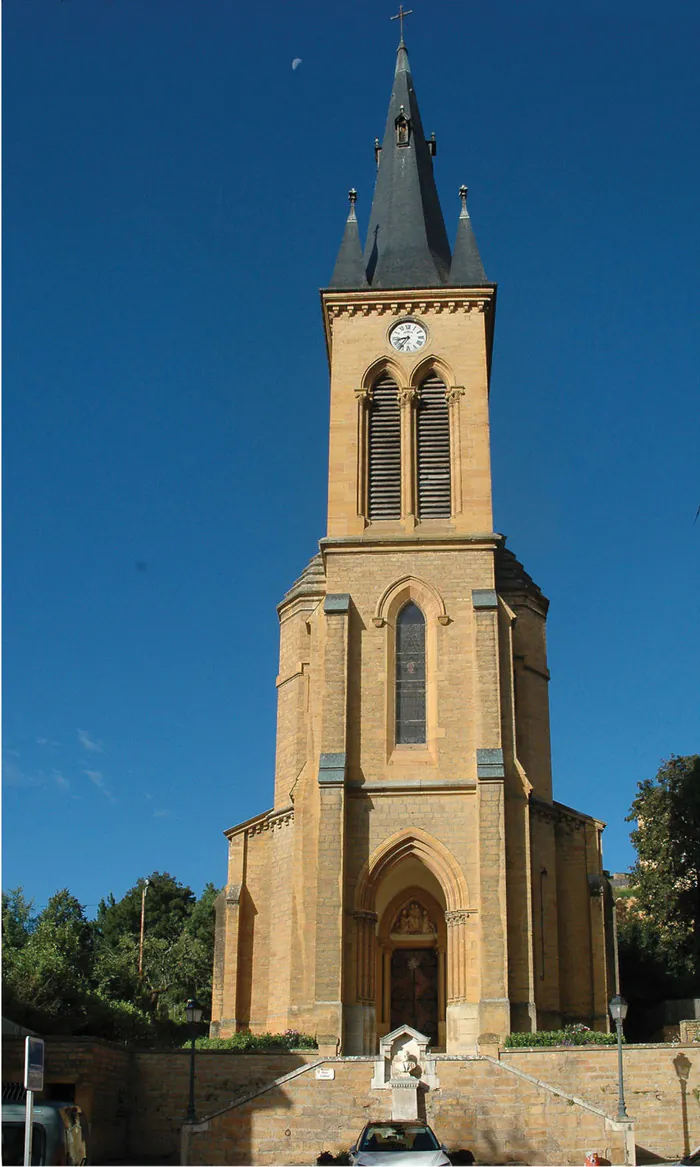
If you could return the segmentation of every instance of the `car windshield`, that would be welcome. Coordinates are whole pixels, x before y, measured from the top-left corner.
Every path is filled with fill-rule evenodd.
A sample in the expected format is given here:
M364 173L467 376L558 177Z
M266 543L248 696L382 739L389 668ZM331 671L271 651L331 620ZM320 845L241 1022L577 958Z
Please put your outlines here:
M435 1136L428 1126L421 1124L373 1124L366 1128L361 1141L360 1150L377 1152L432 1151L439 1149L439 1145Z

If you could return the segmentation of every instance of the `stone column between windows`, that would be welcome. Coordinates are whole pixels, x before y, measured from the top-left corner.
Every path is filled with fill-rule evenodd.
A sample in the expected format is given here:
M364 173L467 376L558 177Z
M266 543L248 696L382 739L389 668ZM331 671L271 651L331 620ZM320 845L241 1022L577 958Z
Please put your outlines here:
M417 390L413 388L402 388L398 390L397 397L400 410L401 440L401 519L414 518L416 510L416 484L415 415L414 404L417 400Z
M372 399L372 390L368 388L361 388L354 390L357 403L357 464L356 507L358 516L368 519L368 453L368 413Z
M461 442L461 411L460 400L466 392L462 387L455 386L446 390L446 399L448 407L450 452L451 492L451 515L459 515L462 511L462 483L461 479L462 469Z
M347 722L347 671L350 598L348 594L328 594L324 602L326 628L323 669L322 751L320 755L318 776L319 794L315 982L315 1014L316 1028L325 1045L343 1042L342 975L343 937L343 913L345 790Z

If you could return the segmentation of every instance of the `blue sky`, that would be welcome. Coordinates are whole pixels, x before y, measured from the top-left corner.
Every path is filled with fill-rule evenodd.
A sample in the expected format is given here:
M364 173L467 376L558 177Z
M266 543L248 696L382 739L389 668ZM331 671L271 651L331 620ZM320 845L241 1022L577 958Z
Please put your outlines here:
M397 37L385 0L244 4L226 0L4 0L4 887L23 884L38 906L65 884L92 910L107 891L120 895L141 875L165 869L194 888L225 881L224 829L270 806L274 755L277 602L314 552L325 522L328 391L318 292L330 277L352 185L364 229L373 187L373 139L383 132ZM457 226L459 184L468 182L470 209L488 276L500 284L491 403L496 526L551 600L549 635L555 797L606 820L605 865L622 870L632 858L625 818L638 780L654 774L662 757L700 748L697 666L700 647L700 432L698 402L698 4L641 0L472 4L414 0L405 32L425 128L438 134L436 172L450 237Z

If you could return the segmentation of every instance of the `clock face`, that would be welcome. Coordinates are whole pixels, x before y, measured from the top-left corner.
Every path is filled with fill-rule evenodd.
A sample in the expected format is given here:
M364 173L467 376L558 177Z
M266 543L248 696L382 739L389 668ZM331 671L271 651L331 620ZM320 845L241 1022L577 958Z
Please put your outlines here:
M396 324L391 330L389 338L392 347L400 353L412 353L417 351L425 345L427 340L427 332L424 326L413 320L405 320Z

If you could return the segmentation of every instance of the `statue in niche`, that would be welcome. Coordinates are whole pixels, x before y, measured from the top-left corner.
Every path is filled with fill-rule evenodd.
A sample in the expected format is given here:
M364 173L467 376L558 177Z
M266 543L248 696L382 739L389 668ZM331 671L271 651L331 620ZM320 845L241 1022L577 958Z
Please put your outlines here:
M410 1054L404 1045L397 1052L391 1063L391 1078L398 1079L405 1079L413 1076L413 1071L418 1065L416 1058Z
M392 933L415 935L423 935L435 933L436 929L432 922L426 909L416 901L413 901L401 909L396 918L392 929Z

